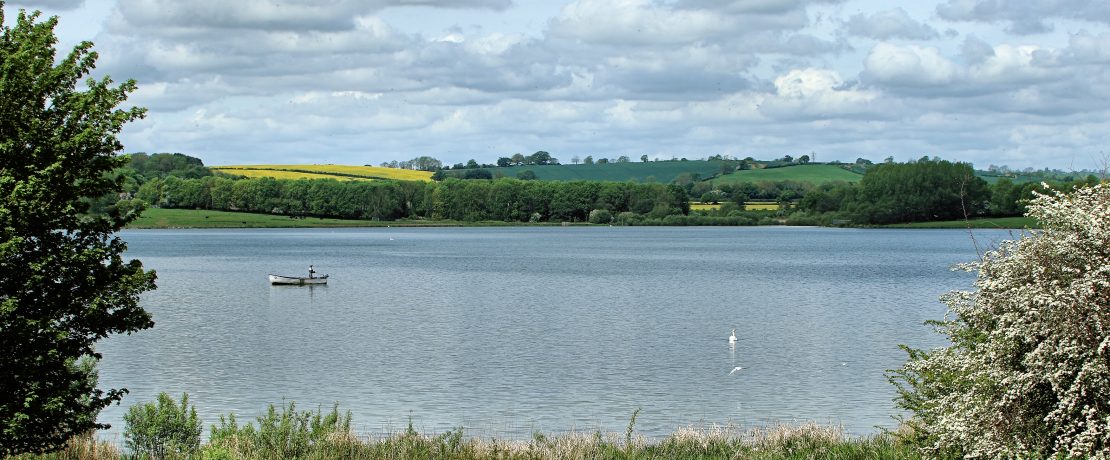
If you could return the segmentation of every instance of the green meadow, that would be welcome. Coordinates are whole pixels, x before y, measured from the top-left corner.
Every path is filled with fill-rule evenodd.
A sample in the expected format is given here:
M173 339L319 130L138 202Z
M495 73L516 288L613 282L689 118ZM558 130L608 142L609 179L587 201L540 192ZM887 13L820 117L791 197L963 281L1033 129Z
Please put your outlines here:
M776 168L758 169L736 171L731 174L721 176L713 180L714 184L731 184L747 182L763 182L792 181L818 184L835 181L858 182L864 175L852 172L835 165L815 164L813 165L800 165Z
M495 168L487 168L494 176L515 177L523 171L533 171L537 180L567 181L580 180L625 182L623 181L669 183L682 174L695 174L704 179L719 173L722 161L711 161L693 160L691 161L670 161L593 164L577 164L516 166Z

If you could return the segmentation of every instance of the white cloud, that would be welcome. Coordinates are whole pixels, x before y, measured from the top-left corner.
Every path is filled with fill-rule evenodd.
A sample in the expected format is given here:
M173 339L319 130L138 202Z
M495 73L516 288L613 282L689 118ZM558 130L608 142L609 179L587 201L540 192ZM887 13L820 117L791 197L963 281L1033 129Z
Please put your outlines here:
M941 18L953 21L990 22L1009 22L1009 31L1018 34L1035 34L1048 32L1053 29L1052 19L1065 19L1087 21L1104 24L1110 24L1110 6L1103 0L950 0L937 6L936 12Z
M844 26L847 33L851 35L866 37L882 40L888 40L894 38L902 38L916 40L928 40L938 38L939 34L935 29L928 25L917 21L910 17L906 11L900 8L892 10L881 11L868 15L861 13L851 16Z
M128 25L152 28L170 27L175 28L285 30L348 30L353 28L357 19L393 6L407 6L416 5L441 8L479 8L502 9L510 6L510 0L325 0L303 1L281 0L193 0L186 2L171 0L118 0L118 10Z
M839 3L840 0L815 1L809 0L679 0L678 5L682 8L707 9L730 13L776 15L805 9L808 4L815 3Z
M775 93L766 97L759 106L760 112L773 118L786 120L815 118L821 119L868 114L873 117L880 116L882 111L872 105L880 94L876 92L846 87L842 77L834 70L809 68L792 70L774 79Z
M26 8L30 10L39 9L49 9L65 11L81 8L85 4L85 0L16 0L7 2L17 7Z
M1083 31L1070 37L1068 48L1066 52L1065 58L1069 63L1085 65L1103 65L1110 64L1110 33L1093 34Z
M552 34L591 43L599 43L615 45L665 45L694 43L737 30L728 17L701 10L679 10L647 0L576 0L565 7L549 28Z
M1036 46L1024 46L1001 45L994 47L992 54L980 63L971 67L969 77L975 81L994 84L1005 83L1025 83L1044 79L1051 76L1049 70L1039 66L1034 62L1034 55L1043 48Z
M864 76L869 80L885 86L940 86L949 84L961 76L959 67L940 54L937 48L911 45L901 46L883 42L872 48L864 63Z
M979 64L994 56L994 49L991 45L975 36L971 35L966 38L961 48L962 56L967 64Z

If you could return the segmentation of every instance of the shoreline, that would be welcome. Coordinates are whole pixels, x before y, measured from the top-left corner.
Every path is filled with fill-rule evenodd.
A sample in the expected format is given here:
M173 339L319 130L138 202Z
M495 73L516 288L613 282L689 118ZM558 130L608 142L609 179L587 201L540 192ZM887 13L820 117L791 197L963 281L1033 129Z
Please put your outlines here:
M578 227L603 226L608 224L592 224L585 222L516 222L488 221L468 222L448 220L405 220L383 221L343 219L312 217L296 217L266 214L209 210L149 208L137 220L125 228L129 230L266 228L385 228L400 227L415 228L506 227L551 227L574 226ZM987 217L968 220L927 222L853 227L848 228L919 229L1001 229L1022 230L1037 227L1034 220L1026 217Z

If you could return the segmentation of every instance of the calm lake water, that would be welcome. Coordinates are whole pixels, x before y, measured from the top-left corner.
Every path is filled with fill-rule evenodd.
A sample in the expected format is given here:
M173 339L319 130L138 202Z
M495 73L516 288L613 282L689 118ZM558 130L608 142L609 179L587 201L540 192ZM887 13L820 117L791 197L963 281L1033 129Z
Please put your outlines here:
M794 228L709 228L507 228L196 230L125 231L129 254L159 272L158 289L145 295L142 303L157 323L153 329L101 341L101 387L130 389L124 403L102 411L101 420L114 426L104 437L119 439L127 406L155 399L158 392L189 393L206 427L228 412L250 422L270 405L292 400L302 409L333 406L351 410L357 432L379 434L403 430L410 420L418 431L435 434L462 425L467 435L527 438L535 429L549 434L573 430L622 432L638 407L637 432L651 437L667 435L678 427L732 424L741 427L808 421L841 424L852 434L866 434L894 424L893 390L883 373L905 361L898 345L942 345L942 338L921 323L943 317L942 292L970 287L972 274L950 271L950 266L977 257L967 231ZM332 276L325 287L280 287L267 284L266 273L302 275L310 263ZM1008 232L976 232L980 244L1011 237ZM731 348L726 339L734 326L740 341Z

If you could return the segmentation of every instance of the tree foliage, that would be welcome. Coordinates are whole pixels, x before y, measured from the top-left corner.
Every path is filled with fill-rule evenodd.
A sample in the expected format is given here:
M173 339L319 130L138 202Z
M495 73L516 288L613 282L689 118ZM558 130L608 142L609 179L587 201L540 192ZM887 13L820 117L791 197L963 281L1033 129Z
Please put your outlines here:
M153 324L148 313L138 306L138 294L154 288L154 272L144 271L139 261L124 262L122 255L127 246L114 233L137 216L114 207L97 216L87 213L92 200L121 191L123 178L111 173L127 161L113 154L122 148L116 136L126 123L142 116L142 109L116 109L137 86L130 80L115 87L110 79L86 80L78 91L79 81L92 70L97 56L84 41L62 60L55 60L55 18L41 20L40 14L20 12L15 26L6 26L0 1L0 237L0 455L56 449L71 436L97 427L94 413L122 397L126 390L98 390L90 368L78 360L101 357L93 350L96 341L112 334L149 328Z
M869 168L860 182L855 211L861 221L873 224L884 224L902 222L918 222L936 220L954 220L981 214L989 201L989 188L985 181L975 176L971 165L964 163L953 163L942 160L923 158L915 162L905 163L886 163Z
M284 180L264 178L238 180L214 176L188 180L171 176L164 179L153 179L144 184L135 195L138 199L160 207L226 210L304 216L391 220L407 218L429 218L468 221L586 221L592 209L605 209L613 213L632 211L641 214L655 212L657 217L690 212L685 190L675 185L585 181L541 181L504 178L492 180L465 180L450 178L430 183L395 181Z
M1056 191L1034 198L1027 213L1043 225L1043 231L1001 243L997 250L986 253L980 262L964 267L978 272L974 292L952 292L942 298L950 308L946 320L936 323L937 329L951 340L951 346L927 351L909 349L909 361L891 376L899 391L898 404L914 414L907 422L915 439L934 454L954 454L988 458L1028 458L1032 457L1105 458L1110 455L1110 187L1103 183L1068 194Z
M125 171L129 168L143 180L158 177L175 176L185 178L196 178L213 175L211 171L205 167L201 159L178 153L160 153L148 154L140 152L128 155L128 162Z

